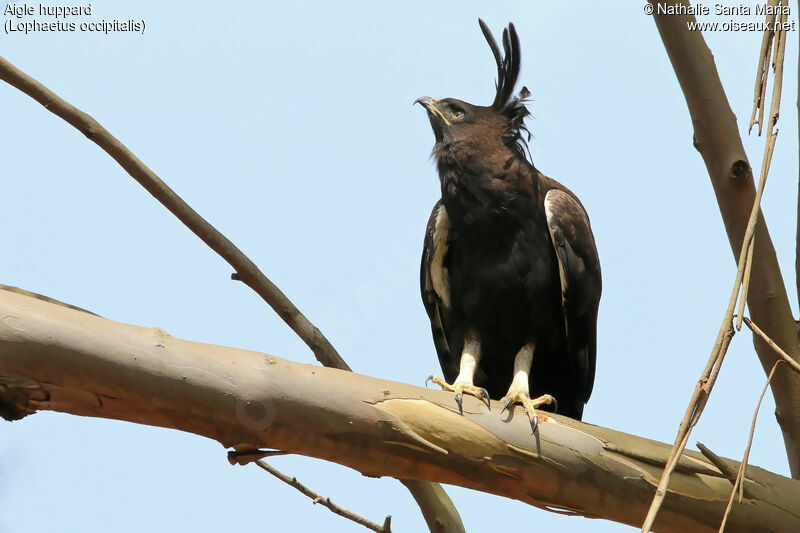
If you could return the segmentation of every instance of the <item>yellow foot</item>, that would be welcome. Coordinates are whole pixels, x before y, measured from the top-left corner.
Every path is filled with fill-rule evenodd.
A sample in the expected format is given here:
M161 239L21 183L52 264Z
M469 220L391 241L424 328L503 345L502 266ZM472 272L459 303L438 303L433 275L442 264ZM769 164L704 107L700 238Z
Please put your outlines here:
M554 404L557 410L557 403L554 397L548 394L543 395L535 399L531 399L528 393L523 391L508 392L510 393L500 400L505 400L504 406L502 412L508 410L513 404L518 403L524 407L535 432L538 426L538 415L535 409L543 405L549 405Z
M467 394L475 397L482 401L485 400L488 408L490 408L490 399L488 393L485 388L477 387L470 382L462 381L456 381L452 386L439 376L431 375L426 380L426 384L431 381L440 386L442 390L456 393L456 401L459 408L459 412L463 414L462 399L462 394Z

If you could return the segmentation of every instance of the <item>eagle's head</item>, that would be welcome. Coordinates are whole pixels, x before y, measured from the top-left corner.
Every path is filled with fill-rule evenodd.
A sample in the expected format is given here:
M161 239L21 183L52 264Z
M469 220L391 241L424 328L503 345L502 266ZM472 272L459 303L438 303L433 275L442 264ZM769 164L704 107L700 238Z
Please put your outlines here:
M518 95L513 95L520 69L520 47L518 35L512 22L503 32L503 54L485 22L479 19L479 23L485 37L492 50L497 65L498 75L495 98L491 106L478 106L453 98L438 99L429 97L420 97L414 102L420 104L426 109L436 140L434 154L440 161L445 155L456 156L462 154L470 159L478 154L512 153L524 158L527 150L527 141L530 135L524 124L524 119L530 114L524 102L530 92L524 86Z

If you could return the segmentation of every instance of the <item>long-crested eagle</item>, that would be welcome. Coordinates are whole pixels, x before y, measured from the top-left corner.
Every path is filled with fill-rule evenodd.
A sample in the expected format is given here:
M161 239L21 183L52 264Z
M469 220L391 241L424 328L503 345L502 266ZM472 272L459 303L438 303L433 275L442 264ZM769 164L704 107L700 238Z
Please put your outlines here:
M457 99L422 97L415 101L425 107L436 139L433 153L441 183L441 199L435 204L427 226L421 268L421 290L444 377L429 377L446 390L455 392L458 406L462 408L462 394L470 394L486 401L504 395L505 409L518 402L524 406L534 427L539 422L535 410L541 406L579 420L593 387L595 373L597 313L601 292L601 269L587 212L572 191L538 171L526 155L529 134L523 122L529 113L524 100L530 94L524 86L516 97L514 90L520 70L520 42L513 23L503 31L503 54L485 22L478 20L497 64L496 96L490 107L477 106Z

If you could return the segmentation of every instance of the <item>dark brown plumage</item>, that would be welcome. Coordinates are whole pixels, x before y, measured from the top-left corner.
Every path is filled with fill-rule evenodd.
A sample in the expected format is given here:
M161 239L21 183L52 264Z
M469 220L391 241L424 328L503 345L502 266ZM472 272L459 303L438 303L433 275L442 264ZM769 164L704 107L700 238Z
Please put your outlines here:
M498 76L494 101L488 108L449 98L441 100L425 97L417 100L427 111L436 140L433 153L441 183L441 198L435 205L427 227L421 267L421 291L445 380L433 378L446 389L455 391L460 406L462 393L496 398L506 394L506 406L521 402L535 422L535 408L549 403L552 394L561 413L579 420L592 390L595 370L597 312L601 291L600 266L588 216L578 198L564 186L540 173L527 157L527 131L525 127L527 88L514 97L514 90L520 70L520 44L513 23L503 31L503 54L484 21L479 22L496 60Z

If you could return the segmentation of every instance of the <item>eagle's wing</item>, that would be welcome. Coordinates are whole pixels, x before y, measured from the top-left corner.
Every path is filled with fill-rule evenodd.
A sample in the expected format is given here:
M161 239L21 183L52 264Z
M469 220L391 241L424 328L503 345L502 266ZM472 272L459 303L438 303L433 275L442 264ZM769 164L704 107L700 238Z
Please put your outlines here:
M450 281L448 269L446 265L446 257L449 244L448 238L450 231L450 220L443 204L439 200L434 207L428 222L425 237L421 265L421 290L423 302L430 320L434 342L445 379L450 382L454 381L458 373L458 354L454 357L451 351L451 346L448 336L448 326L446 322L450 307Z
M561 284L562 302L570 357L580 391L578 400L583 400L577 407L582 411L584 403L589 399L594 381L596 349L596 330L597 314L601 291L601 275L598 254L588 217L583 207L573 196L562 190L552 189L545 196L545 209L548 227L557 258Z

